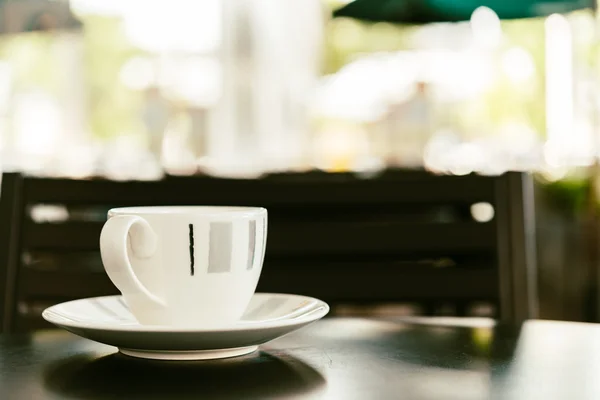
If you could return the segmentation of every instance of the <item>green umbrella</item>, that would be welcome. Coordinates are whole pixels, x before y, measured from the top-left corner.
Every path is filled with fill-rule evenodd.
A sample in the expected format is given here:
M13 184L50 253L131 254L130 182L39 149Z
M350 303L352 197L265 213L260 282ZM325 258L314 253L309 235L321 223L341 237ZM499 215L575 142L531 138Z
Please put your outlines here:
M455 22L469 20L472 14L478 7L485 6L495 11L500 19L515 19L545 16L555 13L564 13L576 10L594 7L595 0L356 0L333 12L333 17L346 17L375 22L412 23Z

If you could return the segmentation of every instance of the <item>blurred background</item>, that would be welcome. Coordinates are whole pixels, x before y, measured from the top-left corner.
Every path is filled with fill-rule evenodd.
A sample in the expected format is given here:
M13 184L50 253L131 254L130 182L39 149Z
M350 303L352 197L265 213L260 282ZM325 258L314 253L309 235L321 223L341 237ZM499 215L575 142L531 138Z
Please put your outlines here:
M403 23L360 20L331 14L350 1L334 0L273 1L269 0L70 0L0 1L0 169L37 175L81 178L101 176L116 180L154 180L166 175L208 175L251 179L275 172L320 170L332 173L348 172L367 177L389 168L425 169L440 174L463 175L474 173L495 176L507 171L529 171L536 177L536 217L541 308L543 317L582 320L596 319L587 310L586 295L579 288L591 277L589 243L597 244L597 159L600 154L598 83L600 68L598 22L593 10L584 4L530 18L501 18L490 8L478 7L464 20L449 22L422 19ZM472 210L485 220L491 211L484 206Z
M106 175L116 179L151 179L162 174L204 173L253 177L277 170L373 171L390 166L425 168L442 173L465 174L475 171L494 175L510 169L537 171L546 181L558 181L591 164L597 152L595 141L597 58L594 14L590 10L503 21L490 8L480 7L466 21L454 23L398 24L331 17L331 12L345 2L316 0L273 2L264 0L142 1L73 0L69 2L41 0L2 1L2 13L6 22L0 42L0 158L3 170L22 170L30 173L72 176Z

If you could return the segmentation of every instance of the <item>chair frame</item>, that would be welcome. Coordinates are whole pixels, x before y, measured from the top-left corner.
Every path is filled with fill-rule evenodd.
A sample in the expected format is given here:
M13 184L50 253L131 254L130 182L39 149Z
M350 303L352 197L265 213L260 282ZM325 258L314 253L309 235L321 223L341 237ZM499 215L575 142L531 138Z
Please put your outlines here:
M104 197L100 203L120 205L147 204L229 204L241 192L246 193L246 205L267 205L274 192L270 189L282 184L289 196L279 199L287 206L322 203L330 207L339 204L360 206L366 202L398 205L408 201L419 202L444 192L444 199L455 200L465 198L492 202L495 209L496 269L489 271L470 271L464 274L437 272L443 278L432 281L427 273L413 273L408 280L402 278L403 270L393 274L399 280L392 282L382 279L382 289L367 288L360 294L362 300L368 300L383 292L381 300L390 300L396 287L400 298L406 293L410 296L420 296L419 285L431 286L428 290L432 293L446 293L450 296L461 295L459 285L466 285L474 294L497 290L501 322L518 323L538 316L534 201L533 196L533 180L530 174L512 172L496 177L470 176L466 177L434 176L423 171L413 172L394 172L373 179L371 183L346 174L316 177L310 174L277 175L253 181L235 180L202 177L170 178L157 182L115 182L102 179L80 180L29 177L18 173L3 173L0 190L0 321L0 331L14 331L19 297L22 253L26 243L60 241L60 232L70 235L75 242L95 243L96 229L83 229L75 223L58 229L52 226L31 228L26 221L27 207L31 202L84 204L96 194ZM282 288L292 291L308 282L301 268L289 271L264 273L258 288ZM344 299L343 285L335 285L335 277L331 277L309 294ZM406 247L417 246L425 248L427 232L416 230L397 245ZM271 248L275 253L295 250L291 244L270 236ZM341 248L349 244L333 239L326 244L312 243L310 251L318 253L328 247ZM381 227L381 248L396 245L387 239L393 231ZM416 189L390 192L385 185L398 179L404 187ZM111 289L105 276L99 278L94 292L101 293ZM339 189L315 196L315 192L322 188L323 178ZM352 285L361 285L362 278L359 270L345 278ZM41 276L32 290L52 281L52 275ZM450 246L460 244L460 238L454 238L446 232ZM473 240L479 240L477 232L487 232L483 226L469 236ZM289 233L299 241L309 231ZM54 282L57 286L53 293L59 293L62 286ZM382 267L379 273L390 274L389 270ZM94 181L94 193L88 189ZM361 189L349 189L353 184ZM196 184L198 189L188 189ZM374 272L378 266L372 265Z

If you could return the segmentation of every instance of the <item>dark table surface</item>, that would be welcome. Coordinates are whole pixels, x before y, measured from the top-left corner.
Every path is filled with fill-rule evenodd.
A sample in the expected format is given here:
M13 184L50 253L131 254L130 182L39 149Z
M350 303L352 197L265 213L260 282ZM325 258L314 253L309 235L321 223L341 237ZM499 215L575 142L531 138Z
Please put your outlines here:
M240 399L265 398L354 399L525 399L529 400L574 399L600 399L600 325L577 323L539 321L526 322L520 329L487 325L463 327L434 323L411 323L369 319L329 318L263 346L258 353L231 359L195 362L151 361L131 358L118 354L115 348L92 342L62 331L44 331L29 335L0 336L0 400L67 399L178 399L182 398L215 399L225 398Z

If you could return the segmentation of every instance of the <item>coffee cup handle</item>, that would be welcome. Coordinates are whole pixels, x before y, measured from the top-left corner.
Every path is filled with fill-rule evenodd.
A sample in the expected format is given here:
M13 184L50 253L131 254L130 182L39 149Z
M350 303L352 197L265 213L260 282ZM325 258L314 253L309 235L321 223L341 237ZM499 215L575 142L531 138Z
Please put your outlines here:
M124 215L119 215L109 218L102 228L100 239L100 248L102 261L107 274L115 286L125 295L140 296L145 300L158 306L165 306L164 301L149 291L135 274L128 257L127 251L128 237L133 251L138 258L150 258L156 250L157 240L156 235L146 220L138 216Z

